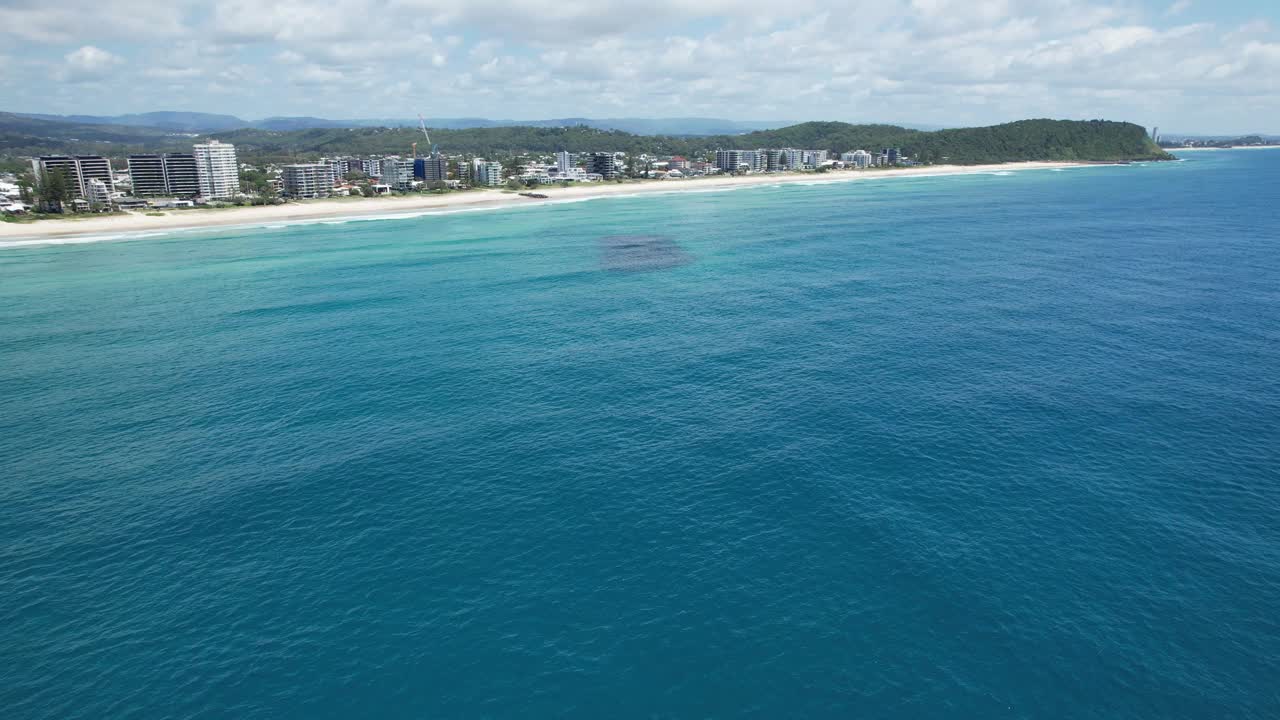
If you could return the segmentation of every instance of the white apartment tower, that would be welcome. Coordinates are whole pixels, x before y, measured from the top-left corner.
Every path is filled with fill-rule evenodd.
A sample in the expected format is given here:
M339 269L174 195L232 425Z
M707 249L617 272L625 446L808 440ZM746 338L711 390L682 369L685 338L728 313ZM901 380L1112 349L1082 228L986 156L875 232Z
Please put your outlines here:
M502 165L495 161L486 161L481 158L474 158L471 164L471 182L473 186L499 186L502 182Z
M213 139L210 143L193 145L194 154L196 161L200 192L200 196L209 199L221 199L233 197L240 192L238 164L234 145L221 143Z
M332 191L334 184L334 177L332 165L326 163L294 164L282 166L282 181L285 194L295 197L320 197L328 195Z
M109 206L111 202L111 187L107 185L104 181L96 178L90 178L86 180L87 192L85 198L90 204L104 207Z

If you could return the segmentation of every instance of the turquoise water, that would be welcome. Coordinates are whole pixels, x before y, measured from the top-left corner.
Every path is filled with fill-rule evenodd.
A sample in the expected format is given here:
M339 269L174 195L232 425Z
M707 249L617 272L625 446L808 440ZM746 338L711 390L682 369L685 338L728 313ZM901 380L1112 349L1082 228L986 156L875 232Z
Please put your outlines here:
M0 703L6 718L696 717L1271 718L1280 711L1280 151L1192 153L1181 163L774 188L608 200L494 212L0 250Z

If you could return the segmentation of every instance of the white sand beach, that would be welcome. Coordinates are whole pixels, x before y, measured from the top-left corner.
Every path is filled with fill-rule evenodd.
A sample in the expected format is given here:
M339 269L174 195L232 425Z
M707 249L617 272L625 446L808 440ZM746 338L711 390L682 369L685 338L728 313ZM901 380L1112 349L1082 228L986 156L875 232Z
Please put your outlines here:
M971 166L936 166L863 171L840 170L822 174L800 173L694 178L694 179L586 184L567 187L542 187L532 191L547 195L547 199L533 199L495 189L490 189L434 195L308 200L272 206L164 211L163 215L132 213L70 219L41 220L29 223L0 223L0 246L14 247L29 244L46 244L60 239L128 236L207 228L251 227L275 224L439 212L477 210L650 193L719 190L790 183L847 182L908 177L960 175L1029 170L1045 170L1084 166L1096 163L1030 162Z

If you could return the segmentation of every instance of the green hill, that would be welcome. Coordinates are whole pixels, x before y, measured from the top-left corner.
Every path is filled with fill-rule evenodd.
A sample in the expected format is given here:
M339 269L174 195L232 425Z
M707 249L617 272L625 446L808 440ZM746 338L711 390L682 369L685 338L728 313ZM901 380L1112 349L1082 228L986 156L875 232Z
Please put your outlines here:
M1131 123L1100 121L1025 120L991 127L945 130L924 134L904 143L904 151L927 162L948 161L963 164L1036 160L1089 161L1152 160L1172 159L1169 155L1159 148L1142 127Z
M693 137L639 135L587 127L503 127L432 130L432 138L447 154L501 157L529 153L609 151L633 153L672 154L699 157L718 149L784 148L824 149L837 153L858 149L874 151L893 146L924 162L968 164L1034 160L1089 161L1165 159L1169 157L1151 141L1142 127L1127 122L1027 120L994 126L934 131L919 131L891 125L855 125L838 122L809 122L779 129L732 135ZM326 155L408 154L416 141L425 152L421 131L410 128L319 128L279 131L246 128L193 137L158 128L74 124L40 120L0 113L0 156L10 157L58 152L97 153L119 158L131 152L189 150L192 143L212 137L236 144L243 159L303 161Z
M968 164L1033 160L1117 160L1160 159L1166 157L1140 126L1121 122L1030 120L995 126L926 132L888 125L857 125L835 122L810 122L773 130L726 136L688 137L642 136L581 126L565 128L513 127L434 130L431 138L449 153L492 155L608 150L635 153L701 155L719 148L753 149L787 147L830 150L836 153L859 149L876 150L894 146L924 162ZM412 143L422 141L421 132L410 129L361 128L357 129L318 129L284 132L245 129L222 134L220 138L257 153L271 155L295 153L408 153Z
M838 153L860 149L871 151L889 147L903 147L910 138L930 133L892 125L873 124L857 125L840 122L808 122L773 130L754 132L736 136L717 138L725 147L731 149L780 148L823 149Z
M794 147L829 150L838 153L859 149L872 151L892 147L901 148L904 153L923 162L969 164L1038 160L1045 161L1099 161L1165 159L1169 158L1148 136L1144 128L1131 123L1104 121L1066 121L1037 119L992 126L924 132L889 125L853 125L836 122L811 122L771 131L757 132L723 139L727 147L742 149L761 147Z

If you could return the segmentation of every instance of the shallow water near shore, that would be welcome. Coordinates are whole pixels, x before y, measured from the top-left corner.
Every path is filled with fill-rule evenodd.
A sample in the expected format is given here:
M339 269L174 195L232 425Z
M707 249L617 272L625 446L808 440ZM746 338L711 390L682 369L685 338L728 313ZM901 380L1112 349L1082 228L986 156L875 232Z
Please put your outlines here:
M982 173L1008 174L1012 172L1071 168L1082 164L1033 162L992 165L910 167L871 171L842 171L827 173L789 173L727 177L711 177L685 181L645 181L630 183L588 183L565 188L546 188L547 199L530 200L515 193L486 190L435 195L415 195L352 200L336 198L288 203L283 205L182 211L157 218L136 214L70 218L15 224L0 224L0 249L138 239L167 233L185 235L223 231L238 232L305 225L410 218L467 213L533 209L543 206L662 194L716 193L765 186L805 185L858 182L876 182Z
M1171 163L673 194L413 218L153 237L141 241L12 248L0 252L0 692L6 717L712 717L1265 718L1280 715L1274 668L1280 635L1280 172L1271 153L1218 151Z

